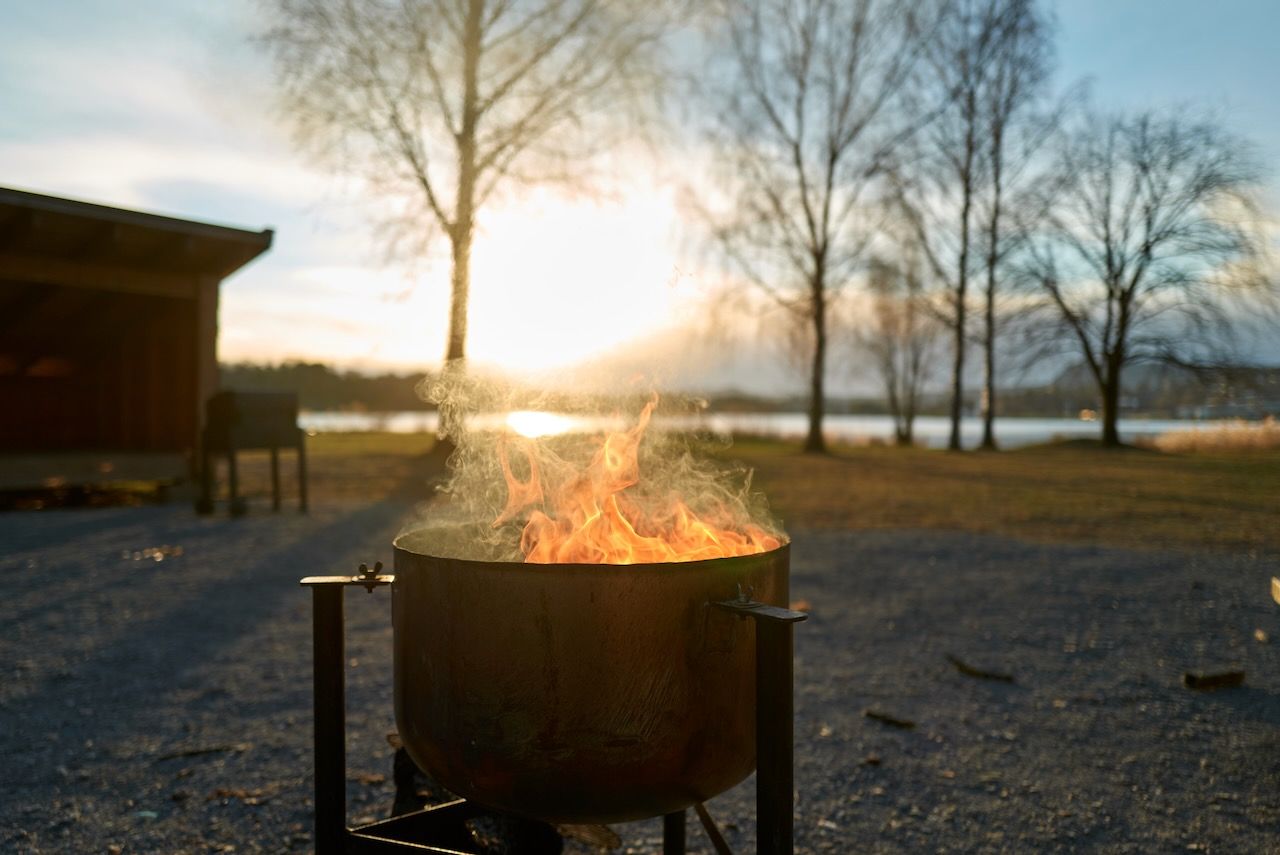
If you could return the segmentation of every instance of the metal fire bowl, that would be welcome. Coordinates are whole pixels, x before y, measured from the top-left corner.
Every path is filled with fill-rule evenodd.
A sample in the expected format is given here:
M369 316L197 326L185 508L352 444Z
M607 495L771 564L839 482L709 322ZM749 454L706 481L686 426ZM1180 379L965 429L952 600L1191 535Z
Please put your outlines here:
M709 799L742 781L755 769L755 623L708 605L744 594L770 605L788 606L789 545L758 555L678 563L625 565L537 564L468 561L431 556L431 531L419 529L396 539L393 596L395 710L400 737L416 763L454 793L495 809L559 823L611 823L663 815Z

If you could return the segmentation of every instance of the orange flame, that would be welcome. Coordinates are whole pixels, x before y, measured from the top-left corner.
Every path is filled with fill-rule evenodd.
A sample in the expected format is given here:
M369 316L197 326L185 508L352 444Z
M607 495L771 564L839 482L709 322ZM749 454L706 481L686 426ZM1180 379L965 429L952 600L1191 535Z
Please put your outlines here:
M608 433L588 466L553 489L543 478L533 439L515 435L505 435L499 445L500 459L508 490L506 507L493 523L494 528L519 517L531 507L521 538L521 549L526 562L623 564L690 561L759 553L778 548L780 540L756 525L746 525L741 532L712 525L694 513L680 496L673 496L665 509L647 513L625 491L640 482L638 449L657 401L656 397L645 406L636 425L628 431ZM515 446L528 462L529 477L522 481L513 470L507 447Z

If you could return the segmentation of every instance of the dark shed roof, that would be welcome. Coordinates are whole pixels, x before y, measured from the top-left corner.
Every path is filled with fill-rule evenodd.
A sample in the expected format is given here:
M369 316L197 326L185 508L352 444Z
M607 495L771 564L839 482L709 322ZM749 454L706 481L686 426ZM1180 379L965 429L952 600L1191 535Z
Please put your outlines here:
M134 270L149 273L205 276L222 279L242 267L272 246L273 230L254 231L181 219L0 187L0 253L16 253L28 258L122 270Z

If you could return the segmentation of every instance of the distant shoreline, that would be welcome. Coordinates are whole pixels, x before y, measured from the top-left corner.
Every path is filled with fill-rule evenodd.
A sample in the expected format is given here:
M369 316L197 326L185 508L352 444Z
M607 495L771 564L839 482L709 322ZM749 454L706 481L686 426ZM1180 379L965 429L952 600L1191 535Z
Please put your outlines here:
M785 438L803 437L808 425L804 412L736 412L732 413L710 413L696 417L668 417L655 423L680 430L704 429L714 433ZM436 411L412 411L387 412L305 411L299 417L302 428L314 433L359 432L419 433L436 431L439 420ZM1099 422L1064 418L1002 417L996 419L996 436L1001 447L1016 448L1064 439L1096 438L1102 430ZM893 435L892 419L887 415L829 414L824 420L824 430L831 439L848 442L889 442ZM1170 431L1222 426L1230 420L1121 418L1119 427L1122 439L1127 442L1153 439ZM919 416L915 424L916 443L929 447L945 446L949 430L949 420L942 416ZM615 420L604 417L585 417L566 415L567 430L593 432L615 426ZM962 418L961 433L966 448L977 444L981 435L981 419L975 415ZM501 415L486 419L495 427L502 425Z

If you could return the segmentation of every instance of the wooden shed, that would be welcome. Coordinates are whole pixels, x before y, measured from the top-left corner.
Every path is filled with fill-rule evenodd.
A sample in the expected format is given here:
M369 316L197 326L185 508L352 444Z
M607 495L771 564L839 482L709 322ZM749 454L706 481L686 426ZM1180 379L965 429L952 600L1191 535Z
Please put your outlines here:
M221 281L269 249L273 231L251 231L99 205L0 187L0 488L84 480L108 474L116 478L180 476L193 468L205 401L216 390L218 293Z

